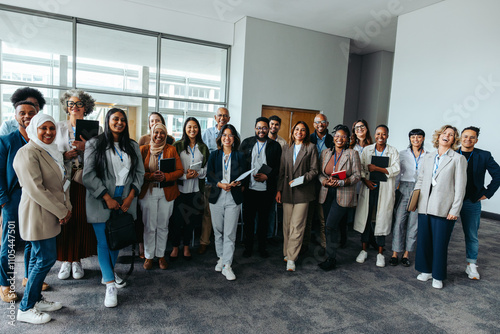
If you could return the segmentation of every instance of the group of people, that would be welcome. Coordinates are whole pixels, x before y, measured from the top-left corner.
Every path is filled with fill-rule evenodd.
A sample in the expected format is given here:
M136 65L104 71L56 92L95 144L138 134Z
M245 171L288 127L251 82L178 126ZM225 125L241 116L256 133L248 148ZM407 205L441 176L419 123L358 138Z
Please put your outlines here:
M60 103L69 119L58 123L50 116L39 112L46 102L39 90L27 87L18 89L11 98L15 111L15 119L3 123L0 129L0 202L2 209L0 296L4 302L14 303L17 299L12 256L20 239L24 240L25 276L22 283L26 288L17 313L17 320L37 324L51 321L49 312L61 309L62 303L45 300L40 291L50 288L43 280L57 260L61 261L58 279L81 279L84 275L81 259L97 254L106 290L104 301L106 307L117 306L117 290L127 285L114 271L119 251L111 250L106 239L105 226L112 210L128 211L138 223L141 255L145 271L152 269L155 263L163 270L181 256L188 261L192 258L190 247L195 226L202 225L199 254L206 252L213 229L217 259L215 270L230 280L237 279L232 268L238 221L243 216L244 244L243 258L252 256L256 237L258 253L263 259L269 257L267 244L274 231L278 203L283 209L283 255L287 271L295 271L297 258L308 250L315 218L319 221L319 235L325 258L318 266L327 271L336 268L338 247L346 247L347 227L351 224L361 237L361 250L355 261L362 264L367 259L369 245L377 249L376 266L385 267L385 238L393 231L391 265L411 266L409 252L416 252L415 267L420 273L416 279L423 281L433 279L432 287L441 288L446 275L447 248L455 222L461 216L466 243L466 273L470 279L480 279L477 269L478 235L482 200L491 198L500 185L500 168L489 152L475 148L479 134L479 128L469 127L460 132L448 124L433 132L434 153L424 149L425 132L419 128L409 131L409 148L400 152L388 144L389 128L385 125L377 125L373 141L367 122L359 119L351 128L340 124L329 133L327 116L316 114L313 134L305 121L298 121L293 125L288 141L278 136L282 120L277 116L257 117L254 128L255 135L243 140L230 121L229 109L220 107L214 117L216 124L202 133L199 121L193 116L185 120L182 137L178 142L169 135L162 114L152 113L148 119L150 133L140 138L139 143L130 138L126 112L114 107L107 112L103 129L92 139L76 138L76 122L93 112L95 101L87 92L72 89L61 96ZM408 212L407 203L417 194L419 190L417 211ZM167 260L166 251L169 229L172 248ZM493 177L490 185L484 186L486 171ZM165 161L170 163L167 172L161 165Z

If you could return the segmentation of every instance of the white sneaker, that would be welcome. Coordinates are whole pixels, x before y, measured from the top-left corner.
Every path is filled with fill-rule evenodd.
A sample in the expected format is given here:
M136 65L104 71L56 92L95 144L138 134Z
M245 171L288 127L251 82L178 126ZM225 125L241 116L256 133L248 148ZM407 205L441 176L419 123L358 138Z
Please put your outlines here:
M59 279L64 280L70 277L71 273L71 267L72 267L70 262L63 262L60 269L58 276Z
M116 288L120 289L128 285L127 284L127 283L122 280L116 273L114 273L115 281ZM101 280L101 284L105 285L108 284L104 281L103 277Z
M288 271L292 271L294 272L296 270L295 261L291 260L287 260L287 264L286 269Z
M33 324L41 324L49 322L51 320L51 316L49 314L41 312L34 307L26 311L22 311L18 308L17 317L17 321L30 323Z
M104 306L109 308L117 306L117 290L115 284L116 283L110 283L106 284L106 293L105 297Z
M284 258L284 262L287 262L288 261L288 257L286 255Z
M379 267L385 267L385 257L381 254L377 254L376 266Z
M72 265L72 275L74 279L81 279L84 275L84 271L82 267L81 262L73 262Z
M427 281L432 278L432 273L422 273L417 276L417 280L422 281Z
M480 279L480 276L477 270L477 266L478 267L475 263L469 263L467 266L465 271L468 275L468 277L469 279L478 280Z
M357 257L356 260L356 262L360 263L364 263L367 258L367 252L365 250L361 250L361 251Z
M223 259L219 258L215 267L215 271L218 272L222 272L223 268L222 260Z
M443 288L443 284L441 280L433 279L432 286L432 287L437 289L441 289Z
M222 273L226 278L226 279L231 281L236 279L236 277L230 265L224 265L223 270L222 268Z
M42 299L36 303L35 304L35 308L40 311L45 312L49 311L54 311L58 310L62 308L62 303L58 302L53 302L46 300L42 295Z

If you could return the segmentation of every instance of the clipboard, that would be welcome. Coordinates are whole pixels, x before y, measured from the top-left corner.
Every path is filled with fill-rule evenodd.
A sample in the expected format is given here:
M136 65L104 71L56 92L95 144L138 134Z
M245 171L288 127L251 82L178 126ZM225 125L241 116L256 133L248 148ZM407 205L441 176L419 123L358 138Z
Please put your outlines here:
M76 122L75 140L79 141L80 140L80 135L86 140L88 140L98 135L99 131L99 121L93 120L87 120L77 119Z
M372 156L371 159L371 164L375 165L375 166L383 168L387 168L389 165L389 157L383 156ZM381 172L370 172L369 179L371 181L387 182L387 175Z
M257 173L262 173L267 175L271 173L272 172L272 168L266 164L263 164L260 169L259 169Z

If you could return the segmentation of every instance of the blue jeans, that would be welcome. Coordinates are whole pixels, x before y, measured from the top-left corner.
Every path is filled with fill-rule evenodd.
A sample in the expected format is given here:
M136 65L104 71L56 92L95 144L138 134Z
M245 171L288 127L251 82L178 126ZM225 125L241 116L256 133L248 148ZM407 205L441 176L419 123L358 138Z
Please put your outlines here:
M9 269L9 253L11 257L11 265L14 265L15 261L15 251L21 239L19 233L19 225L18 212L21 195L21 189L15 189L10 196L10 201L6 202L2 209L2 236L0 254L0 286L8 286L10 285L9 281L15 276L13 274L14 270ZM30 262L31 246L31 242L26 242L24 255L25 265L25 277L27 277L30 270L29 264Z
M55 263L57 258L56 241L56 237L37 241L31 241L32 250L31 253L31 258L33 263L33 267L30 271L25 291L19 307L20 310L25 311L34 307L36 302L40 301L42 297L41 292L43 283L49 271Z
M109 249L105 233L105 223L93 223L92 225L94 229L97 241L98 260L102 274L104 282L109 282L114 281L114 267L118 258L119 250L114 251Z
M465 237L466 249L466 261L469 263L476 263L477 261L479 244L478 239L478 232L480 225L481 205L480 201L474 203L468 199L465 199L460 214L462 225Z

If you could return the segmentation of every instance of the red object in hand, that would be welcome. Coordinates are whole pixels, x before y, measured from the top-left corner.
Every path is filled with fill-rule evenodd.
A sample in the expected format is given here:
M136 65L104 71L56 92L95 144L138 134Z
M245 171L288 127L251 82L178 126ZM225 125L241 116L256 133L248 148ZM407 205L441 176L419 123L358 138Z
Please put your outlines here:
M334 172L330 175L334 178L338 178L336 179L342 180L346 179L346 171L344 170L340 170L342 171Z

